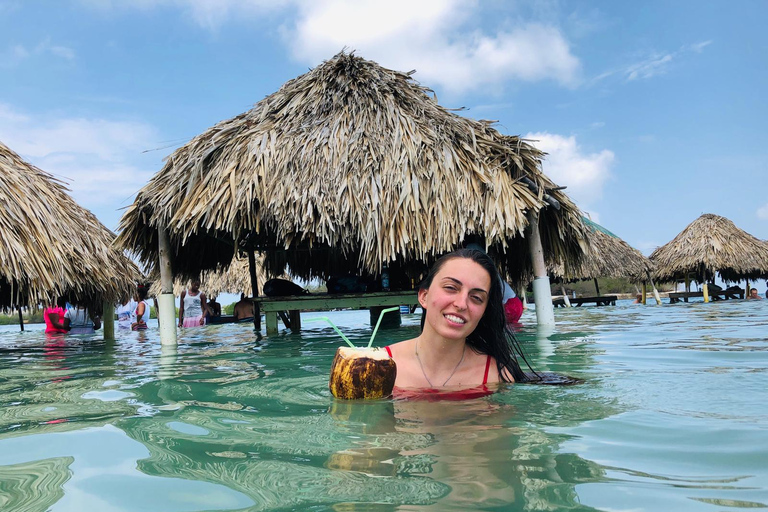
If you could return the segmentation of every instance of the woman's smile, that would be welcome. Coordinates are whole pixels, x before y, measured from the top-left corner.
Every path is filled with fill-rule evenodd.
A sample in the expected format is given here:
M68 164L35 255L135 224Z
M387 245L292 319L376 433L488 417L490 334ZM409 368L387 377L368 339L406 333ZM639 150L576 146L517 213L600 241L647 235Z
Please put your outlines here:
M447 261L436 275L429 288L420 292L420 300L427 311L426 324L439 335L449 338L464 338L473 332L485 312L490 288L490 276L480 265L470 259L458 258Z

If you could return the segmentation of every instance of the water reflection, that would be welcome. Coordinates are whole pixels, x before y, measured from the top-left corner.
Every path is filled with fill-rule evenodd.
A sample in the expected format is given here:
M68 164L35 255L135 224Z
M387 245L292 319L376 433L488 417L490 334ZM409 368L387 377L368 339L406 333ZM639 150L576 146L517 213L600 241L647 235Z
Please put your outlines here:
M330 329L312 328L299 335L285 331L258 341L251 330L233 326L212 326L182 334L177 348L161 349L155 330L124 334L115 344L88 337L46 337L43 333L1 334L0 345L0 510L27 497L42 510L81 510L84 502L121 510L479 510L582 510L627 508L705 510L765 505L768 414L763 404L768 400L767 307L733 304L691 304L680 307L575 308L558 312L558 329L548 333L526 324L518 334L534 368L582 377L585 383L570 387L513 385L486 399L463 402L346 402L333 400L327 390L328 372L339 339ZM353 338L366 341L371 335L366 312L342 312L337 323ZM383 345L414 336L417 322L379 335ZM156 505L140 496L163 495Z

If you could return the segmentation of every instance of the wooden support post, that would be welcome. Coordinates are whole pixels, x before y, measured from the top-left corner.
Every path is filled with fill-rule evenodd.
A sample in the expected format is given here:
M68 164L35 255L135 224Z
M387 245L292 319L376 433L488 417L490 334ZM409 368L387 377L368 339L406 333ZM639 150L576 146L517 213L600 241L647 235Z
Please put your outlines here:
M702 290L704 302L707 303L709 302L708 285L706 281L704 281L702 285Z
M177 345L175 302L175 297L173 291L173 275L172 270L170 241L167 230L163 227L158 227L158 252L161 282L161 293L158 299L158 320L160 333L161 345Z
M647 283L644 281L642 284L641 303L646 306L647 296Z
M596 293L596 294L599 298L600 294L600 291L598 282L597 278L594 278L594 282Z
M561 289L563 296L564 303L565 307L571 307L571 304L568 296L565 289L564 284L561 284Z
M745 282L745 297L749 297L750 291L750 287L748 279L746 279Z
M21 306L17 306L18 310L18 313L20 328L22 332L25 330L24 325L22 310Z
M528 217L530 232L530 240L529 244L534 275L533 289L536 315L537 319L537 325L546 325L550 326L555 324L554 317L554 308L552 300L549 278L547 274L539 228L539 213L532 210L528 213Z
M277 312L272 312L266 311L265 313L266 329L267 335L274 334L278 333L278 324L277 320L278 316Z
M291 320L288 316L288 315L287 311L282 311L282 310L277 312L277 313L279 317L283 322L286 328L291 329Z
M301 328L301 319L299 310L290 310L289 313L290 323L290 327L293 332L296 333L300 332Z
M253 248L248 248L248 254L249 270L252 289L252 298L255 298L259 296L255 256ZM254 323L254 329L259 333L261 329L261 318L260 307L258 303L253 303Z
M685 292L690 292L690 275L687 273L686 272L685 279Z
M115 308L113 303L109 301L103 301L103 311L102 320L103 326L104 340L115 340L115 317L114 319L115 312Z

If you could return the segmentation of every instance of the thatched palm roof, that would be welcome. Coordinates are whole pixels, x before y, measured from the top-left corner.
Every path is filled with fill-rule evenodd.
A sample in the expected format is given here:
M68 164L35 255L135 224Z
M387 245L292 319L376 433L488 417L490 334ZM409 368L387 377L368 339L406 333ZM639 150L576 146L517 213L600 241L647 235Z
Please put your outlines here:
M67 188L59 181L47 173L21 159L18 155L0 141L0 204L4 205L0 219L0 231L2 238L0 245L0 307L19 306L35 306L54 297L64 295L98 304L103 300L116 301L133 289L140 274L138 269L129 259L112 247L114 236L91 212L79 206L68 194Z
M561 264L552 269L553 274L567 281L613 277L626 277L638 283L647 280L648 275L653 269L653 264L650 260L617 236L602 226L586 218L582 218L588 230L587 241L588 248L579 266L569 272L565 272Z
M526 211L544 209L543 193L547 191L563 205L559 212L547 207L542 212L542 235L545 252L570 264L581 256L580 238L584 236L579 209L540 172L542 153L520 138L502 135L487 122L462 118L438 104L409 74L390 70L350 54L341 53L305 74L288 82L249 111L217 124L174 152L138 195L121 220L120 246L136 252L147 265L157 264L157 227L168 227L174 253L174 273L189 276L229 261L239 248L250 247L266 251L268 275L281 274L287 264L291 274L306 279L347 272L376 274L384 262L429 263L440 254L458 247L469 235L480 235L493 252L506 254L505 269L513 278L531 272L526 241L520 237L527 225ZM539 186L537 194L519 181L526 177Z
M200 289L209 297L223 293L231 293L235 294L244 293L248 296L252 296L251 278L247 259L234 259L230 264L219 269L202 272L200 276ZM179 296L188 286L190 280L182 278L174 279L173 290L174 295ZM262 286L268 279L263 269L263 257L256 257L257 280ZM155 275L155 279L149 290L150 295L157 296L161 291L159 276Z
M704 214L689 225L671 241L653 252L650 257L657 267L655 274L659 280L666 281L683 279L688 274L694 274L700 279L712 279L716 271L724 281L733 282L745 279L768 278L768 242L762 241L736 227L734 223L728 219L714 214Z

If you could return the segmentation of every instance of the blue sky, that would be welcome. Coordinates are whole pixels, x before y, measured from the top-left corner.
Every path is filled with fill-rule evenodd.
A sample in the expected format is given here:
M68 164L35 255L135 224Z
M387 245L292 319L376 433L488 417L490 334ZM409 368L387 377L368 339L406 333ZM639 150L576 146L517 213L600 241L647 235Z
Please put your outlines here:
M434 90L444 107L466 107L465 116L499 121L498 130L538 140L537 145L550 154L543 168L590 216L646 254L668 241L702 213L721 214L760 239L768 239L768 76L768 3L760 1L719 2L445 1L419 0L382 2L229 0L0 0L0 140L34 164L66 180L77 202L92 210L111 230L116 228L121 212L174 149L217 122L243 112L285 83L346 47L389 68L417 71L414 78Z

